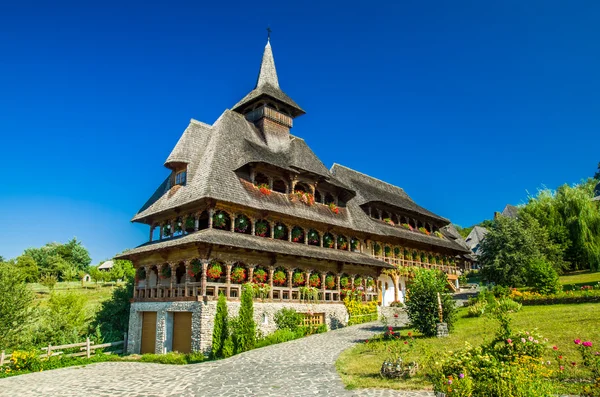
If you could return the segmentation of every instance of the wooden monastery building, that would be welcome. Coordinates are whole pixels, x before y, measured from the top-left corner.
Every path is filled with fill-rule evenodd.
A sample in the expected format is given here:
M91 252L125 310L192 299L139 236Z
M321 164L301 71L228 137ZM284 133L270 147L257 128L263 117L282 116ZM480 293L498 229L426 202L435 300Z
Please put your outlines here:
M348 316L342 299L349 290L359 291L363 299L387 306L395 300L404 300L407 277L388 276L386 270L414 266L439 269L447 273L450 281L455 283L460 272L458 265L468 250L447 233L448 220L416 204L402 189L338 164L328 170L302 138L289 134L295 118L306 113L279 86L270 42L265 47L256 87L211 125L192 120L164 164L171 172L131 221L150 225L149 242L118 256L132 261L137 271L131 309L128 351L132 353L209 350L218 293L226 294L232 314L238 310L242 284L251 281L259 284L262 297L255 305L256 322L265 333L274 330L273 314L282 307L292 307L300 312L311 313L332 328L347 324ZM307 304L304 296L309 289L318 292L318 300Z

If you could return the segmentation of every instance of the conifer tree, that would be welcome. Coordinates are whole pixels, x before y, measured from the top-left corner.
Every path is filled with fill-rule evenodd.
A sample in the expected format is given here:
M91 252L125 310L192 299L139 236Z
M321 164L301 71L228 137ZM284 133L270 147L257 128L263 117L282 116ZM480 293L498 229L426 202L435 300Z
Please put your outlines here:
M218 300L215 317L212 339L212 349L211 353L214 358L224 358L223 350L225 343L229 336L228 317L226 299L226 297L221 293Z
M256 339L256 324L253 317L254 316L253 305L253 293L251 285L248 284L244 286L241 298L241 304L238 319L236 342L237 342L236 351L241 352L249 350L254 347Z

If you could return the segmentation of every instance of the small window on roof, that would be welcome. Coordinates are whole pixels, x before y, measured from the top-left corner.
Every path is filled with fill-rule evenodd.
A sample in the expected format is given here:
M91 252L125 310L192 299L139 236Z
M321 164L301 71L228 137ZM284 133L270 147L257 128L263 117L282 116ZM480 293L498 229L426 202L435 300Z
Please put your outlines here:
M186 183L186 172L185 170L176 173L175 182L176 185L185 185Z

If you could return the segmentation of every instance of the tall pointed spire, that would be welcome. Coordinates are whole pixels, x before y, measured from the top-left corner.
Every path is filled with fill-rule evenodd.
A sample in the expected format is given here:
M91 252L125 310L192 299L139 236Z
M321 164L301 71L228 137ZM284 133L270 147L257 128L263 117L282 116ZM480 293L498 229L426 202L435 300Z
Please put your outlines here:
M275 88L279 88L278 78L271 46L270 41L268 38L268 40L263 53L262 61L257 81L256 88L260 87L266 84L269 84Z

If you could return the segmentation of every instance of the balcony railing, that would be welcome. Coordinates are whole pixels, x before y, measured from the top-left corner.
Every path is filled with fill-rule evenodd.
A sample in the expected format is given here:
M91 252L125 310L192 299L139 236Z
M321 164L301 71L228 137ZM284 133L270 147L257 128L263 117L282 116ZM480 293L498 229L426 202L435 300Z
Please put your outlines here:
M408 260L374 255L375 258L385 262L391 264L398 266L403 266L408 267L413 266L420 267L426 269L435 269L440 270L447 274L452 275L461 275L462 271L457 267L453 265L444 265L434 264L413 260Z

